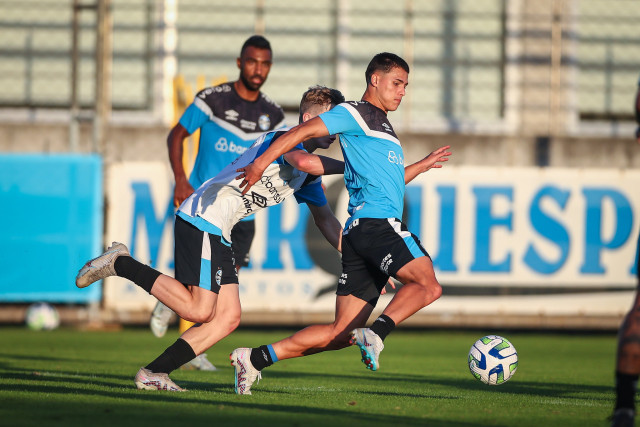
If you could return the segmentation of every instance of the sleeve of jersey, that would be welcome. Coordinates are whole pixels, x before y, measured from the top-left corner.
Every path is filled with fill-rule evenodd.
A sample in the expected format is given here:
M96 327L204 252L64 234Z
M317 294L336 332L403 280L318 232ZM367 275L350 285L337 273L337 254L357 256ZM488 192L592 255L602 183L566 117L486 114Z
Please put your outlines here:
M201 127L209 118L208 112L203 111L202 107L196 100L194 103L190 104L180 118L179 123L191 134Z
M330 135L333 135L343 133L347 134L356 132L360 130L360 126L349 110L340 104L331 110L321 114L319 117L321 118L328 130Z
M316 181L305 186L300 189L294 193L294 197L299 204L308 203L317 206L324 206L327 202L327 200L321 183L321 179L317 179Z

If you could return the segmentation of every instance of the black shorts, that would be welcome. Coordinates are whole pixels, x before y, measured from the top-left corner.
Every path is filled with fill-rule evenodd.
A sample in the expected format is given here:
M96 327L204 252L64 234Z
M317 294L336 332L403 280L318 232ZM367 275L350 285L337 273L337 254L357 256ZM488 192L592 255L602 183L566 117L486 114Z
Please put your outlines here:
M365 301L375 306L382 290L390 276L395 276L400 268L416 258L429 255L415 235L408 231L406 226L400 220L393 218L384 219L368 218L361 218L353 221L349 227L343 232L342 243L342 273L338 283L337 295L352 295Z
M220 286L233 283L238 283L238 277L236 272L234 255L231 248L221 242L221 237L200 230L180 217L176 216L174 229L175 245L175 278L183 284L197 286L219 294Z
M236 224L231 231L231 238L232 244L231 244L235 257L237 266L242 267L248 266L250 258L249 257L249 253L255 233L255 221L251 220L247 221L241 221Z

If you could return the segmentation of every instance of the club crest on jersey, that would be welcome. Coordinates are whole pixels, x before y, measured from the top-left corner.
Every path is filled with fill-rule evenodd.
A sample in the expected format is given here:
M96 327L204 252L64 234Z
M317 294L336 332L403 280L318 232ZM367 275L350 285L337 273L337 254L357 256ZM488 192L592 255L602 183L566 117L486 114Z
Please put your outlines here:
M216 273L215 278L217 285L220 286L221 282L222 274L222 270L220 269L218 269Z
M265 114L264 114L259 117L258 124L260 129L264 131L267 131L270 127L271 126L271 122L269 116Z

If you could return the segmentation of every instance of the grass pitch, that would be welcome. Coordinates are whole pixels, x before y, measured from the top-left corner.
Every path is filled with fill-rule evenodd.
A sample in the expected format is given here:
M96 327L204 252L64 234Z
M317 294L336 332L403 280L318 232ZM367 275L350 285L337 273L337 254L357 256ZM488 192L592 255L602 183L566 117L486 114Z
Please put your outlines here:
M253 386L253 396L238 396L233 393L233 369L227 356L236 347L267 344L290 335L290 330L238 330L208 352L208 358L220 369L216 372L176 371L170 376L180 385L189 389L186 394L135 390L133 378L138 369L152 360L177 338L177 330L170 330L166 337L157 340L147 329L137 328L114 332L86 332L63 328L49 332L34 332L22 327L0 327L0 421L7 426L124 426L226 425L333 426L524 426L604 426L613 406L615 334L594 335L539 334L492 331L477 332L397 330L386 339L379 372L370 372L361 362L357 347L277 363L263 372L263 381ZM467 368L467 352L475 340L488 333L503 335L513 343L519 354L519 369L510 381L500 386L487 386L474 379Z

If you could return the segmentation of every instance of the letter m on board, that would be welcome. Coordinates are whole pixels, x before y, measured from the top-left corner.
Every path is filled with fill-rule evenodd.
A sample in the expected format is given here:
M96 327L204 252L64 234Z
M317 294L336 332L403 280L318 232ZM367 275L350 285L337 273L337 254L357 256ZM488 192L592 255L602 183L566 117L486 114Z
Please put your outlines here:
M156 269L163 235L167 222L172 222L174 217L174 210L171 196L164 211L164 216L156 217L156 211L154 205L154 201L151 195L150 186L148 182L137 182L133 181L131 185L134 195L134 203L130 242L129 246L132 256L136 257L136 238L139 232L145 231L149 249L149 264ZM168 267L173 269L173 263L172 261ZM145 262L144 258L139 261Z

